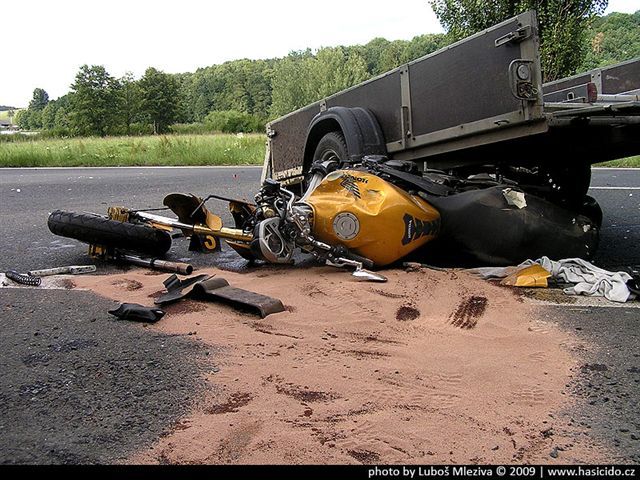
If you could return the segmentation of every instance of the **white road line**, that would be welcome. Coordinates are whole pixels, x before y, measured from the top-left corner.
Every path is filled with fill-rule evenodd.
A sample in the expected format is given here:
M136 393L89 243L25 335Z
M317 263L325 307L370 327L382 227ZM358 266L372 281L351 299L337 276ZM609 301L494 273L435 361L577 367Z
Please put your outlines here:
M620 186L593 186L595 187L590 187L590 190L640 190L640 187Z

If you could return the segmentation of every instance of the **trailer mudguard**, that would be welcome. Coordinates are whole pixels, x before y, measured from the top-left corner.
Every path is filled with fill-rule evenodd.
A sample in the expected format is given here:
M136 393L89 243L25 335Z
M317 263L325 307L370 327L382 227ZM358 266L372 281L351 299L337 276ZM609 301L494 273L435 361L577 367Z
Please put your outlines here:
M335 131L341 131L345 138L350 160L357 161L366 155L387 155L384 136L375 115L369 110L361 107L350 108L338 106L322 111L314 117L308 128L303 158L304 172L308 171L311 164L316 147L325 134Z

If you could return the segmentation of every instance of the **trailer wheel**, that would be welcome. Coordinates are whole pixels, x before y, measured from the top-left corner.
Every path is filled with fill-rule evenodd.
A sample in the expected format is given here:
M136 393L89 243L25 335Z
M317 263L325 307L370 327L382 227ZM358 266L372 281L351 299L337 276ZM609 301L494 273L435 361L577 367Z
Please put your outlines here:
M339 131L333 131L324 135L319 141L314 153L312 163L323 162L332 160L345 161L349 159L347 145L343 134Z
M168 233L149 226L116 221L99 215L85 213L81 214L56 210L49 215L48 226L51 232L57 235L78 240L82 242L127 250L132 250L153 255L163 255L171 248L171 238Z

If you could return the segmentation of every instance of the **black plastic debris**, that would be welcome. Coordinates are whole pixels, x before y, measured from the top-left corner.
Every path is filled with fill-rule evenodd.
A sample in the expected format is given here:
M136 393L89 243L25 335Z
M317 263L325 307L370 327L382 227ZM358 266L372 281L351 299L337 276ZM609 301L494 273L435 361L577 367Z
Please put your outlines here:
M280 300L275 298L231 286L224 278L218 277L214 278L210 278L195 285L192 292L192 297L198 299L221 301L237 308L255 311L263 318L273 313L281 312L285 310L284 306Z
M153 323L158 321L165 315L164 311L156 307L147 307L142 305L130 303L123 303L116 309L109 310L108 313L122 320L128 320Z
M180 280L175 273L164 281L163 283L168 293L162 295L154 301L155 304L160 305L176 301L188 295L197 283L205 280L211 278L211 276L206 274L202 274Z
M181 280L176 275L172 275L163 282L168 292L155 300L155 304L161 305L173 302L185 297L208 301L219 301L240 309L257 313L263 318L270 314L284 311L285 309L281 301L275 298L231 286L224 278L203 274Z

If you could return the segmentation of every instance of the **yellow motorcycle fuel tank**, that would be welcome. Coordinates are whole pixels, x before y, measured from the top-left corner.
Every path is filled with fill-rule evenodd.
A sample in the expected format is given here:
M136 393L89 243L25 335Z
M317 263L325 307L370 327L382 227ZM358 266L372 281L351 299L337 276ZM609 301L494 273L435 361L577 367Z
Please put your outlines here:
M412 195L375 175L366 172L351 170L338 170L327 175L311 194L305 200L314 211L312 233L316 238L332 245L341 244L354 253L368 258L380 267L396 261L435 238L440 231L440 216L437 210L420 197Z

